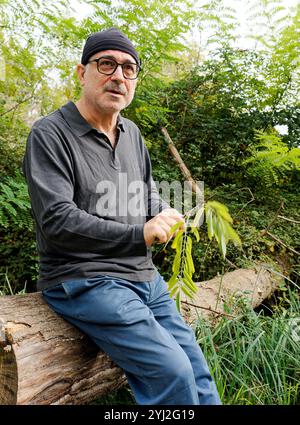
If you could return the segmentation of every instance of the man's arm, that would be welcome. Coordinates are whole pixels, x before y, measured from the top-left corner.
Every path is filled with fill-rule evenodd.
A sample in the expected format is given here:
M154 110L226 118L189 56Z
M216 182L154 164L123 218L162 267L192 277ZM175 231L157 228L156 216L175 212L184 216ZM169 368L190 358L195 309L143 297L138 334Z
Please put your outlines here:
M68 154L68 149L54 132L53 133L39 127L33 129L29 135L23 165L23 169L28 185L32 208L37 224L44 238L53 246L74 251L87 251L108 255L121 256L146 255L146 247L143 232L143 224L131 225L104 219L90 214L83 210L79 209L73 200L75 179L74 178L71 155Z

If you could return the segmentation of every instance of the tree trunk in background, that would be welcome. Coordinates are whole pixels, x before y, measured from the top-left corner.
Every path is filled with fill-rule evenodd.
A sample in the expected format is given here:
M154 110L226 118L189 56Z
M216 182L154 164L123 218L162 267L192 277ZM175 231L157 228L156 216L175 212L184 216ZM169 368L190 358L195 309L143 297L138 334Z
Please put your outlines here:
M41 292L23 295L7 296L0 297L0 404L85 404L122 386L126 381L123 371L118 367L87 337L51 310L42 298ZM198 283L199 289L194 300L189 302L211 309L223 312L223 302L244 295L249 299L253 307L257 306L274 291L278 284L278 279L265 270L240 269L215 278L206 282ZM189 324L194 323L199 314L210 320L215 320L216 316L212 311L197 308L184 304L183 315Z
M196 182L193 178L190 171L189 170L182 159L178 151L167 130L164 126L160 128L162 132L168 145L169 150L175 161L180 169L182 173L189 185L191 190L199 196L199 199L202 199L203 195L200 188L199 187Z
M257 307L277 289L282 279L275 274L269 272L263 265L253 269L238 269L234 271L226 273L222 276L217 276L210 280L197 283L198 289L193 300L188 300L185 296L182 301L190 303L183 303L182 313L186 321L191 325L196 324L199 314L209 321L214 324L225 314L224 306L227 305L230 309L230 313L229 318L238 314L239 310L239 303L242 298L246 298L253 309ZM188 304L192 304L202 307L198 308Z

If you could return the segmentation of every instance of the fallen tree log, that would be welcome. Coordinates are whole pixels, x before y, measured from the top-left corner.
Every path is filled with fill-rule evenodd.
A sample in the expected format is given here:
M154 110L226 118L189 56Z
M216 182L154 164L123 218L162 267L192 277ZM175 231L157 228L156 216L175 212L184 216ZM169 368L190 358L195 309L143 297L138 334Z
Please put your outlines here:
M6 296L0 297L0 404L84 404L123 385L126 381L123 371L119 368L87 337L51 310L42 298L41 292L24 295Z
M277 289L282 279L278 274L272 273L263 264L252 269L239 269L226 273L222 276L217 276L210 280L196 283L198 290L192 301L183 296L183 309L182 313L187 323L191 325L196 323L200 315L212 323L216 323L223 315L233 317L240 312L239 303L241 299L245 299L253 308L257 307ZM225 312L225 306L230 309L230 314Z
M126 381L124 372L118 367L86 336L52 311L42 298L41 292L22 295L6 296L0 297L0 404L85 404L124 385ZM200 314L212 321L216 316L211 310L216 308L219 313L223 311L224 303L233 297L246 296L254 307L258 305L268 296L272 293L278 284L278 280L266 270L239 269L208 281L198 284L199 290L193 303L199 304L201 310L186 304L183 313L186 320L193 324Z

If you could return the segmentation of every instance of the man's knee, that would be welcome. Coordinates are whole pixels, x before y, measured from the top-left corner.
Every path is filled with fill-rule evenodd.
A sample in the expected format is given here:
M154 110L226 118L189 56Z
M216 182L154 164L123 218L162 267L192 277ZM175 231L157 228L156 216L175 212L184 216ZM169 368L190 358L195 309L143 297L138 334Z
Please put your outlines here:
M190 361L187 356L183 352L183 354L172 357L174 358L169 358L162 367L163 367L163 372L165 377L170 380L175 380L179 383L190 385L190 382L194 382L194 372Z

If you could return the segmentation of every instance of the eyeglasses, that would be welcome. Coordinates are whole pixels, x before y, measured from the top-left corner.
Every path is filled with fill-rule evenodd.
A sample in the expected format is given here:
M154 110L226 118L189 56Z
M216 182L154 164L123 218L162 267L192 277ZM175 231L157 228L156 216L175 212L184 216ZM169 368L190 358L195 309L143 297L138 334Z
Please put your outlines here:
M119 65L121 66L123 75L125 79L133 80L137 78L141 68L138 64L134 63L124 62L126 63L119 63L113 59L111 58L100 57L100 58L89 61L88 63L95 62L97 63L97 69L99 73L106 75L112 75L116 70Z

